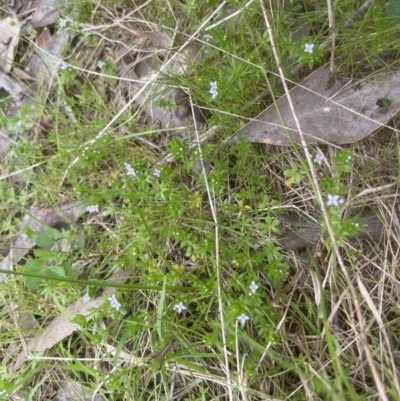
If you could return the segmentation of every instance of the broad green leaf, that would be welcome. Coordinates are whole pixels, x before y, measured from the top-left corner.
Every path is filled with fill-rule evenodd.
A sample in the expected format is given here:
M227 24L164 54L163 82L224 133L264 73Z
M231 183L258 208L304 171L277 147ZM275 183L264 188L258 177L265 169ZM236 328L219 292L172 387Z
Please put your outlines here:
M25 269L30 273L32 273L43 274L43 270L46 268L45 263L45 261L41 259L36 259L32 260L28 260L25 265Z
M386 3L385 7L387 18L391 23L395 24L399 24L400 22L400 0L390 0Z
M58 240L58 239L62 238L62 233L56 229L52 228L48 228L46 231L48 236L54 240Z
M31 277L27 277L26 279L26 283L27 287L31 289L35 289L39 287L42 282L42 280L41 278Z
M54 277L61 276L61 277L65 277L65 271L63 267L59 266L52 266L48 268L48 273Z
M54 240L54 239L46 235L39 235L36 239L35 241L36 245L42 248L45 248L53 245L55 241Z

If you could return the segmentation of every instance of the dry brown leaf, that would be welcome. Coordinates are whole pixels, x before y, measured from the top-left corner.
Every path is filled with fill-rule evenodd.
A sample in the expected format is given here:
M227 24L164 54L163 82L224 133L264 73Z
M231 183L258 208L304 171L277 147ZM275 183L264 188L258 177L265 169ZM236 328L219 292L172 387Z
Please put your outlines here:
M145 92L136 97L136 102L144 106L144 111L153 121L159 129L165 128L169 129L177 127L180 137L186 137L189 132L189 127L193 126L193 118L196 120L197 126L200 129L204 128L205 120L198 107L194 105L195 114L193 117L190 102L186 101L184 106L179 100L182 91L178 89L165 86L156 81L153 85L148 85ZM130 93L135 96L151 78L153 74L158 73L164 64L155 56L151 58L147 57L131 66L125 64L123 59L121 60L123 76L132 80L130 84ZM175 58L162 73L171 73L177 75L182 75L191 68L198 64L205 55L199 46L191 45L181 52ZM160 104L165 104L172 105L172 107L161 107Z
M0 21L0 67L4 72L9 73L11 69L14 58L14 50L19 38L20 30L21 28L17 18L14 16L10 16Z
M305 138L306 143L319 143L342 144L355 142L369 135L388 121L400 110L400 73L384 74L357 82L346 82L330 79L329 66L323 66L310 75L297 86L290 91L291 98ZM259 142L271 144L288 146L292 144L290 135L294 142L300 143L300 137L286 96L283 96L235 134L231 141L241 137L253 142Z
M65 382L61 384L60 388L57 392L56 397L54 401L105 401L105 399L102 395L98 394L94 395L92 390L83 386L79 383L75 381L68 381L70 382Z
M23 70L17 67L13 67L12 74L12 76L16 78L18 80L34 80L36 79Z
M86 303L81 300L79 300L65 308L62 315L58 316L53 320L41 331L37 334L36 338L32 339L26 346L25 351L18 356L13 369L14 371L19 370L23 363L27 357L26 353L35 352L44 352L73 333L75 329L70 320L77 315L81 315L85 316L87 321L91 320L93 317L91 310L93 308L98 308L103 304L105 299L104 295L110 296L115 290L113 287L107 287L104 291L103 295ZM120 271L113 275L109 282L124 284L133 274L133 269Z
M159 31L154 31L144 32L136 31L135 34L141 38L144 38L150 41L153 45L161 48L166 50L171 48L172 46L172 38L166 33Z
M54 23L59 14L59 10L58 7L66 2L66 0L42 0L36 10L31 22L33 28L45 27Z
M70 42L71 36L66 32L58 32L51 37L42 48L38 48L34 55L32 57L27 66L27 71L35 78L46 87L51 84L54 76L58 72L57 65L59 64L60 54L65 45Z
M50 41L52 36L50 30L45 28L39 32L38 30L36 37L36 42L38 47L43 47Z

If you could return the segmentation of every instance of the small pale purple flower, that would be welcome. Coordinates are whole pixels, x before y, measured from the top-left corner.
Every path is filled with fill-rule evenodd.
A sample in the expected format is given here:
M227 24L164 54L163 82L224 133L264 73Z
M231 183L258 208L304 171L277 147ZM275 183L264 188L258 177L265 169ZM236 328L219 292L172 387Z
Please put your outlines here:
M132 176L135 177L136 175L136 173L133 167L128 163L124 162L124 167L125 165L126 172L128 176Z
M321 166L324 159L324 156L320 154L316 154L315 159L314 157L314 162L320 165Z
M86 211L90 213L94 213L99 212L98 205L89 205L86 209Z
M204 38L206 42L209 42L212 38L213 40L213 36L209 34L204 34L203 38Z
M81 330L81 326L78 324L74 322L72 322L72 326L74 331L79 331Z
M106 64L102 61L98 61L97 66L99 69L103 69L101 68Z
M59 21L59 26L62 28L66 27L67 21L66 19L60 18Z
M328 194L328 199L327 206L339 206L339 204L341 204L345 201L341 198L339 198L339 195L332 195Z
M181 301L180 303L175 305L174 307L174 311L175 310L180 314L182 311L187 309L183 304Z
M250 286L250 291L251 291L250 295L253 294L255 294L257 290L259 287L253 280Z
M309 44L307 43L306 42L304 51L309 53L313 53L314 44Z
M121 306L121 305L118 301L115 296L115 294L114 294L107 299L110 301L111 307L117 310L118 312L119 310Z
M218 94L217 87L217 82L215 81L211 81L210 84L211 87L209 92L212 96L213 99L215 99Z
M62 61L60 65L60 69L62 70L66 70L68 68L68 64L66 62Z
M154 171L153 176L157 178L161 177L160 176L161 171L160 170L156 168Z
M26 233L22 233L21 236L22 239L25 240L29 237L28 236Z
M88 294L87 292L82 298L82 302L84 303L88 303L90 300L91 299L89 295Z
M241 322L242 325L246 323L249 319L250 318L246 315L242 313L237 319Z

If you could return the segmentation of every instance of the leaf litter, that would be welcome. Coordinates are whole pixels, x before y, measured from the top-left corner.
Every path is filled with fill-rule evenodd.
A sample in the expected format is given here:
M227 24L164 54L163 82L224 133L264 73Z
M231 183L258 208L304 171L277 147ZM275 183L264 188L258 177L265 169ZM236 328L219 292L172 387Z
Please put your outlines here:
M357 81L333 79L328 65L319 68L291 90L290 94L306 143L344 144L353 143L366 137L384 125L396 114L400 111L400 73L383 74ZM243 138L251 142L256 142L286 146L301 142L299 135L286 94L284 95L237 132L231 140Z
M301 124L305 132L307 143L321 142L330 143L351 143L368 135L390 119L399 109L399 100L395 94L400 92L397 83L399 77L395 74L368 81L353 83L347 86L345 81L336 80L331 88L328 83L330 79L326 68L321 68L300 84L308 90L298 94L300 85L292 90L301 118ZM39 48L37 54L33 54L26 66L24 79L32 79L37 85L26 85L14 79L4 70L0 77L0 85L9 92L16 106L10 116L18 115L19 108L25 104L30 104L30 97L35 96L37 90L49 89L53 83L58 67L63 45L72 39L61 31L53 34L47 33L38 40ZM187 113L188 105L175 111L161 106L162 101L175 101L177 97L182 99L182 88L172 88L160 85L158 80L135 99L140 106L148 98L144 110L151 120L162 128L186 127L190 129L195 117ZM276 101L285 124L283 124L273 104L254 121L244 127L239 134L251 141L285 145L292 145L286 131L291 130L293 141L298 142L290 111L284 97ZM122 60L120 64L121 77L126 77L132 81L129 85L131 95L137 95L151 79L153 75L160 71L166 60L158 59L156 47L160 47L172 51L172 39L166 33L137 31L137 36L150 40L153 51L152 57L135 57L134 66ZM79 313L89 318L87 311L89 307L99 307L104 301L104 296L92 300L84 306L80 300L66 308L66 316L60 316L55 319L28 344L27 352L44 352L73 333L73 327L70 320ZM54 23L59 14L57 7L66 1L42 1L37 8L31 26L42 27ZM70 203L71 216L62 215L55 209L47 209L40 214L39 210L30 210L24 221L31 215L33 221L40 220L45 224L51 225L56 214L61 221L66 217L74 222L83 213L84 206ZM183 74L193 67L189 60L201 60L201 50L194 46L186 50L170 64L169 73ZM13 244L16 248L25 247L29 249L34 244L19 242L23 239L17 236ZM9 268L18 261L24 254L16 254L7 261ZM14 368L19 369L27 356L21 353ZM8 54L13 54L15 43L7 49ZM367 127L368 133L361 137L359 133ZM33 222L33 228L40 230ZM262 122L258 126L251 123ZM321 119L321 114L327 118ZM28 127L20 131L27 131Z

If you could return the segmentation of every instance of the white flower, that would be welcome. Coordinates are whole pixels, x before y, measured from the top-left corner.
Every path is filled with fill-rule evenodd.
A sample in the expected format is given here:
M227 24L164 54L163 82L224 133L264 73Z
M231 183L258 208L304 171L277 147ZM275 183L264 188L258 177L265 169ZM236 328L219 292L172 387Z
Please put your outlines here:
M245 314L241 314L238 318L239 321L243 324L245 324L248 319L249 321L249 317L246 315Z
M314 44L309 44L307 43L306 42L304 51L309 53L313 53Z
M87 207L86 210L87 212L92 213L99 212L98 205L91 205Z
M175 305L174 307L174 311L175 310L179 313L183 312L182 311L187 309L183 304L181 301L180 303Z
M161 177L160 176L161 171L160 170L156 168L154 171L153 176L155 176L157 178Z
M217 82L215 81L211 81L210 83L211 87L209 92L212 96L213 99L215 99L218 94L217 87Z
M345 201L341 198L339 198L339 195L332 195L328 194L328 199L327 206L339 206L339 204L341 204Z
M78 324L74 322L72 322L72 326L74 331L79 331L81 330L81 326Z
M88 294L87 292L82 298L82 302L84 303L88 303L90 300L91 299L89 295Z
M250 286L251 293L249 294L255 294L257 289L260 287L253 281L252 282Z
M115 296L115 294L114 294L107 299L110 301L111 307L117 310L118 312L119 310L121 306L121 305L118 301Z
M68 68L68 64L63 61L62 61L60 65L60 69L65 70Z
M319 154L316 154L315 159L314 157L314 162L320 165L322 165L323 159L324 161L324 156Z
M128 176L132 176L134 177L136 176L136 172L135 171L130 164L129 164L125 162L124 161L124 165Z
M21 236L22 239L25 240L28 238L28 237L26 233L22 233Z
M207 41L205 42L209 42L212 38L213 40L213 36L209 34L206 34L202 37Z
M61 28L66 27L67 21L66 19L60 18L59 21L59 25Z
M101 61L98 61L97 66L99 69L103 69L101 68L103 67L105 63Z

